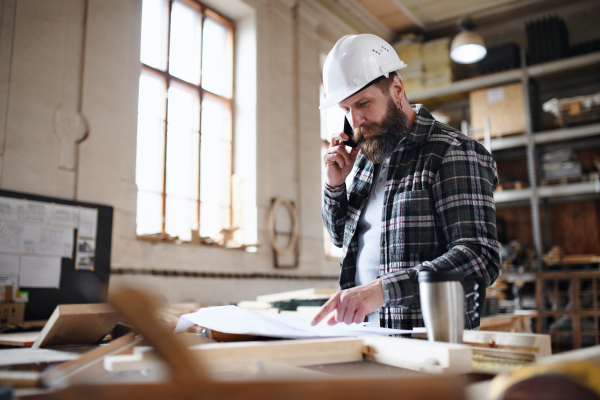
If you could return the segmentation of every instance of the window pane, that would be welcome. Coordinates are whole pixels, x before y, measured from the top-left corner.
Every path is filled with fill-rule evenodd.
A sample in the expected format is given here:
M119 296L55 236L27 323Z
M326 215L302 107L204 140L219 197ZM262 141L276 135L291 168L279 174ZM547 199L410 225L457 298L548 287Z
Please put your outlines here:
M165 93L166 87L162 77L143 71L140 78L139 105L136 162L136 182L139 190L145 190L159 193L163 191L164 157L164 135Z
M223 96L231 97L232 87L232 52L228 29L226 26L206 16L204 23L203 41L202 58L203 62L202 73L202 87L207 90Z
M168 24L168 4L167 0L143 0L142 17L141 52L141 62L161 70L166 70L167 50Z
M199 11L179 1L174 1L172 6L170 48L169 61L169 71L173 75L194 84L198 85L200 81L200 61L201 17Z
M194 130L199 130L199 117L200 113L199 100L199 95L198 91L187 86L176 82L172 82L168 92L168 98L169 102L168 111L168 121L170 125L175 125Z
M213 99L208 95L203 99L201 135L201 168L200 189L201 207L200 226L201 236L211 236L219 232L222 228L230 226L231 172L232 155L231 134L231 114L228 107L221 102Z
M321 139L331 142L331 138L332 134L336 133L343 132L344 124L345 112L340 108L336 106L320 110L321 122ZM321 86L321 97L323 100L324 96L323 86Z
M165 230L169 235L176 236L183 240L191 240L191 229L197 229L197 223L198 219L197 212L197 201L193 201L173 196L167 196L166 203Z
M156 233L160 232L162 228L162 197L160 194L139 190L137 197L137 219L136 217L137 227L136 231L138 235Z
M221 101L217 100L212 96L207 94L203 97L202 108L202 124L201 131L203 140L210 138L231 141L232 135L231 120L232 118L229 107Z
M166 190L167 196L175 196L194 200L198 200L199 146L200 146L198 129L199 123L198 117L199 113L199 93L182 85L173 85L169 90L169 102L167 140Z

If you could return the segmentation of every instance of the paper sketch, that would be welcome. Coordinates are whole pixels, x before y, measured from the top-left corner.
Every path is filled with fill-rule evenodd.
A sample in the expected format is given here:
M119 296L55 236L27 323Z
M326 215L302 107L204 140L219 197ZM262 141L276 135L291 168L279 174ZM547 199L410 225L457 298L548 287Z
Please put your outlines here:
M49 223L50 219L51 211L51 204L44 203L35 201L25 201L25 215L24 219L26 222L37 223Z
M73 228L77 227L79 214L79 209L75 206L67 206L63 205L53 204L51 210L51 214L50 223L56 225L60 225Z
M83 207L79 209L78 232L78 236L82 237L86 237L95 238L96 236L97 225L98 213L97 209L87 208Z
M21 199L17 199L4 197L0 197L0 220L7 221L21 221L24 219L25 209L25 202Z
M221 332L236 334L244 334L292 339L311 338L384 335L407 334L413 331L364 326L359 324L346 325L342 323L330 327L326 322L322 322L316 326L310 326L311 318L288 314L277 314L257 313L234 306L205 307L194 313L186 314L181 316L175 329L175 334L195 325Z
M59 257L21 256L20 275L20 286L27 288L31 287L42 288L58 288L60 284L61 270L61 258Z
M14 287L15 291L19 284L19 267L20 257L17 255L0 254L0 277L7 277L10 282Z
M7 222L3 229L0 233L0 252L9 253L14 253L18 254L24 252L23 243L23 237L25 226L20 222Z

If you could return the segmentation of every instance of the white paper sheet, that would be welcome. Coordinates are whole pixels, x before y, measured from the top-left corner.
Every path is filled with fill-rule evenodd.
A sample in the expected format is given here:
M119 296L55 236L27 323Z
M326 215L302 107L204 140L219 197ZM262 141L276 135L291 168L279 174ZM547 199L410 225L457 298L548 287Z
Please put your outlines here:
M223 306L202 308L198 312L181 315L175 330L175 334L194 325L198 325L215 331L234 334L244 334L292 339L309 338L342 337L369 336L380 336L400 334L409 334L413 331L364 326L359 324L346 325L342 323L332 326L327 325L326 320L315 326L310 326L312 318L289 314L271 314L257 313L234 306Z
M61 256L67 258L72 257L73 253L74 235L72 228L52 227L54 228L46 227L40 227L39 232L39 240L37 244L35 253L38 254Z
M3 229L0 233L0 252L9 253L14 253L18 254L24 252L23 245L23 236L25 228L25 225L20 222L12 222L6 221L6 224Z
M13 286L13 291L17 292L16 289L19 285L19 267L20 257L17 255L0 254L0 276L7 277L10 282Z
M21 287L54 288L58 288L60 284L61 270L61 257L56 257L21 256L20 275L19 283Z
M51 204L35 201L29 200L25 202L25 214L24 221L32 223L39 223L48 224L50 220L51 210L52 206Z
M79 209L75 206L69 206L56 204L52 204L51 213L50 223L56 225L74 228L77 227L79 214Z
M4 197L0 197L0 220L4 220L21 221L24 219L25 211L25 202L21 199L10 198Z
M98 215L98 210L96 209L82 207L79 209L78 232L78 237L83 237L96 238L97 223Z

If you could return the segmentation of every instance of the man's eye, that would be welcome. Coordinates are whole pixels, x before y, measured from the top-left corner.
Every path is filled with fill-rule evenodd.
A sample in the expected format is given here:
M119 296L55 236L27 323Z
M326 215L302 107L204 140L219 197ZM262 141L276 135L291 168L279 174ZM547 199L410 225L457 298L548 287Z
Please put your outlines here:
M369 102L364 102L359 104L361 105L359 106L363 107L363 108L368 106L369 104Z

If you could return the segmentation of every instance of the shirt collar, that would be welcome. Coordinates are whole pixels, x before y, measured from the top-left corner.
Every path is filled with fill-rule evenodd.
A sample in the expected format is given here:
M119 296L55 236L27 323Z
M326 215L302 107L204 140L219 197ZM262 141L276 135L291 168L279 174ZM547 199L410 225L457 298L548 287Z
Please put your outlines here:
M421 144L427 141L429 133L434 129L435 120L426 108L421 104L414 104L410 105L417 114L415 118L414 122L410 130L406 135L406 139L417 144Z

